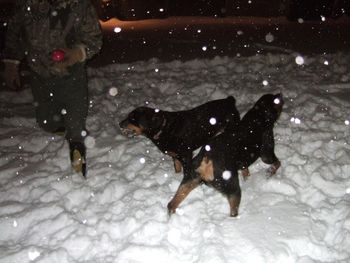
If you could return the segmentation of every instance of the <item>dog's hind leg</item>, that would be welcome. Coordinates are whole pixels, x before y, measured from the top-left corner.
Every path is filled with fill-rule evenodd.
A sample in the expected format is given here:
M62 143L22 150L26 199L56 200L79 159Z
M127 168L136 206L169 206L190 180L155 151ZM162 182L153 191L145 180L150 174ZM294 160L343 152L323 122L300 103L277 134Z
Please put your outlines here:
M280 161L279 160L275 154L274 149L275 145L274 140L274 136L273 131L274 130L270 129L263 133L262 140L262 145L260 153L261 158L264 163L272 165L268 168L267 173L267 177L269 177L273 176L281 165Z

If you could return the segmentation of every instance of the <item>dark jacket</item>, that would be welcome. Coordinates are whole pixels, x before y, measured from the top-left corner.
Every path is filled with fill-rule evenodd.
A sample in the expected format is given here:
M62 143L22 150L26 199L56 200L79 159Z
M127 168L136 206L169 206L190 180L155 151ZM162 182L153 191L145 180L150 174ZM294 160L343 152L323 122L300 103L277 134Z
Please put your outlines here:
M52 51L58 48L71 48L75 46L85 47L86 57L88 59L94 56L101 49L102 43L102 35L100 26L96 12L89 0L17 0L16 7L16 12L9 24L4 51L5 59L17 60L19 61L26 57L29 67L35 72L44 77L48 77L53 74L50 69L53 63L50 55Z

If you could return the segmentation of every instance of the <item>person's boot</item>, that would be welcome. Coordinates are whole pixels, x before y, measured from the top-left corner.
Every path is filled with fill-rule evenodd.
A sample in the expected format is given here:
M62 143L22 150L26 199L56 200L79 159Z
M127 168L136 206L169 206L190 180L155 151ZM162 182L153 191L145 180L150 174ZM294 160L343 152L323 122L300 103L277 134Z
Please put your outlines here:
M73 170L77 173L82 173L82 174L86 179L86 148L84 144L85 143L77 142L69 142L70 150L70 157Z

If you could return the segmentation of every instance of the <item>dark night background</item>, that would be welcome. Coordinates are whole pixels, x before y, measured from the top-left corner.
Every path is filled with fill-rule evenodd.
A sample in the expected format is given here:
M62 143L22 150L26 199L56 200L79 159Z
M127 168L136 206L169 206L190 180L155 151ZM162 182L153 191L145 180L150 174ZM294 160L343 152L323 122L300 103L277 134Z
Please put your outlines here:
M181 0L92 0L100 17L103 26L105 39L102 54L91 61L91 65L103 65L115 62L125 62L148 59L154 57L167 61L175 59L187 60L199 57L249 55L257 53L271 52L269 46L306 53L317 53L332 52L349 49L350 34L348 28L349 24L350 2L345 0L216 0L197 0L193 1ZM14 1L1 0L0 16L1 22L1 49L6 29L6 23L13 12ZM116 34L113 29L122 25L123 29L120 34ZM274 36L273 41L267 42L265 36L270 33ZM200 52L203 45L210 47L215 46L215 49L208 48L207 52Z

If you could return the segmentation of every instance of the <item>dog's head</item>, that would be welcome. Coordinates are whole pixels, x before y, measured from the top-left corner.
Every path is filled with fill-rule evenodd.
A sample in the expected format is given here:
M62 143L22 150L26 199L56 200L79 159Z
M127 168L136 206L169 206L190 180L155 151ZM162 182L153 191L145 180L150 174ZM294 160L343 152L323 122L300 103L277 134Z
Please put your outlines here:
M262 116L264 120L266 125L273 125L273 123L277 120L281 113L284 103L283 97L281 93L273 95L274 94L266 94L261 97L255 104L253 108L255 112L258 112L260 116Z
M132 111L128 114L127 118L120 122L119 125L123 133L124 134L130 137L141 135L149 136L156 132L162 124L163 118L160 110L155 109L146 107L138 107Z

